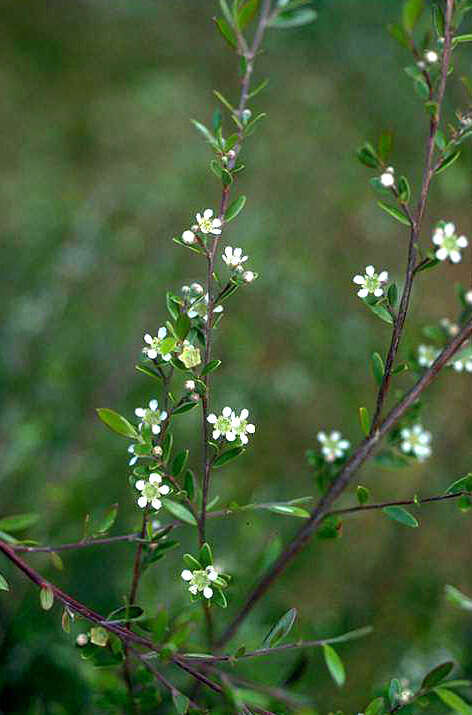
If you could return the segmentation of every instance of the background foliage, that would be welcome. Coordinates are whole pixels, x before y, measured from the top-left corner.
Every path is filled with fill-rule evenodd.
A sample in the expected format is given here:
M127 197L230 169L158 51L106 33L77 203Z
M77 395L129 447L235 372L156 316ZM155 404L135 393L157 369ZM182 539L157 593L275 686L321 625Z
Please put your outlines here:
M192 220L193 211L216 203L220 188L207 167L210 154L188 120L192 116L208 123L215 108L212 88L237 89L233 57L212 27L213 3L184 0L59 3L4 3L0 50L1 126L4 139L0 186L0 222L2 232L0 438L4 446L0 470L1 513L38 511L42 520L28 533L45 544L80 539L85 513L97 517L113 502L121 503L116 534L136 528L140 517L129 495L126 446L99 425L93 407L110 405L126 415L152 397L153 384L133 370L144 333L163 323L165 290L199 278L201 263L169 240ZM354 159L354 150L366 137L374 141L382 128L395 129L394 166L418 183L426 119L401 67L409 61L384 30L398 15L394 0L318 0L319 22L297 31L269 33L257 70L272 81L255 102L269 117L243 150L246 170L239 187L250 198L245 212L229 229L227 241L245 248L263 277L226 307L215 353L225 363L214 379L214 405L249 406L259 426L251 451L214 478L213 491L223 502L289 498L313 493L314 481L303 455L320 428L340 428L353 443L361 437L356 408L375 396L367 358L373 350L385 351L390 332L356 300L350 278L369 262L390 268L393 277L401 278L407 233L378 209L364 168ZM328 635L371 623L376 631L367 639L340 647L348 672L346 688L338 692L323 665L321 651L305 657L273 658L263 666L274 682L301 675L297 689L312 696L321 713L339 707L354 713L386 678L402 674L420 677L429 666L453 656L472 676L471 621L443 600L444 583L472 592L469 567L470 516L447 504L423 508L420 530L405 529L377 513L347 520L341 540L313 542L257 609L238 639L256 645L274 619L292 605L300 609L300 632L307 637ZM112 669L95 670L81 659L60 627L59 611L44 615L33 587L1 564L14 590L0 600L0 705L2 712L52 715L114 712L102 703L102 693L123 687ZM431 391L423 422L435 433L433 459L397 473L367 466L361 479L377 499L437 493L470 469L470 378L446 373ZM120 605L129 585L134 546L120 545L64 555L65 570L59 573L45 556L34 556L37 567L98 611ZM219 537L218 562L237 577L231 596L233 608L270 550L297 526L292 519L259 512L208 526ZM438 317L456 317L453 281L471 282L470 251L461 266L424 274L416 289L415 308L403 347L405 355L421 341L421 325ZM440 217L451 218L470 237L471 153L466 144L461 159L435 181L428 214L428 230ZM178 614L185 596L172 558L145 573L141 600ZM200 427L196 413L180 419L180 437L194 444L193 462L198 468ZM445 110L467 103L457 84ZM467 66L470 51L457 55L456 72ZM216 612L220 629L228 613Z

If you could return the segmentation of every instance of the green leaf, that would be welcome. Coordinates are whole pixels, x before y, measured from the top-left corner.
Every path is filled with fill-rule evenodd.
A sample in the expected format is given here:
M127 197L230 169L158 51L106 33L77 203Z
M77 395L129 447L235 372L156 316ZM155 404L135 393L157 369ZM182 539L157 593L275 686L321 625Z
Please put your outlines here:
M398 298L398 291L396 283L393 283L389 286L387 294L388 301L391 307L393 308L396 306Z
M365 710L365 715L382 715L385 710L385 702L383 697L378 697L371 701Z
M258 9L259 4L259 0L247 0L241 7L237 15L237 21L240 29L242 30L252 21L255 16Z
M221 94L218 90L213 90L213 92L217 99L233 114L235 114L236 110L226 98L225 96Z
M197 129L204 137L213 147L218 148L218 144L215 138L212 134L204 125L197 121L192 119L192 122Z
M166 302L167 308L173 320L177 320L179 316L180 312L180 305L182 304L181 299L177 296L170 292L166 292Z
M211 361L206 365L204 367L200 375L202 377L218 369L222 363L222 361L217 359Z
M438 37L444 37L445 33L445 21L443 13L441 7L436 3L432 7L433 13L433 23Z
M383 304L379 303L370 303L367 299L363 299L364 304L378 317L383 321L391 325L393 324L393 318L389 311Z
M171 475L175 477L179 476L185 467L189 456L189 450L185 449L177 454L174 458L172 462L171 469Z
M215 20L217 26L220 33L230 47L237 50L237 39L235 33L233 29L227 21L223 17Z
M237 446L227 450L221 454L213 461L212 466L214 468L218 468L223 466L232 461L241 455L245 451L242 446Z
M442 160L437 168L434 173L437 175L441 173L451 166L459 157L461 153L461 150L457 149L450 153Z
M4 531L8 533L13 533L27 529L36 524L40 518L40 514L30 513L24 513L26 514L21 514L9 516L0 519L0 531Z
M381 133L379 138L378 149L378 153L381 159L386 162L393 148L393 133L390 131L385 131Z
M185 563L187 565L190 570L202 570L202 564L190 554L187 553L183 555L184 564Z
M325 644L323 647L323 653L326 665L332 678L339 687L343 686L345 682L345 669L342 661L337 653L332 646Z
M270 629L263 642L263 647L269 648L273 647L289 634L297 618L297 609L292 608L283 615Z
M370 433L370 418L368 410L366 407L359 407L359 416L361 428L363 432L366 436Z
M465 476L456 480L451 484L449 486L444 493L447 494L459 493L463 491L472 491L472 473L470 473Z
M226 608L227 606L227 600L225 595L223 591L219 588L215 588L214 587L213 592L212 602L216 605L222 608Z
M136 370L160 382L163 380L162 376L155 372L150 368L149 367L137 364L138 365L135 365Z
M181 521L188 524L195 526L197 523L195 518L188 508L182 505L182 504L166 498L162 500L163 505L167 510L168 512Z
M7 591L9 591L9 585L7 581L3 575L1 573L0 575L0 590Z
M110 612L106 619L108 621L123 622L134 621L141 618L144 614L144 610L140 607L136 605L130 605L126 606L120 607Z
M184 481L184 489L186 492L189 499L193 500L196 490L195 483L196 485L194 473L189 469L187 469L185 474Z
M403 27L407 33L412 33L424 10L424 0L406 0L403 5L402 16Z
M366 142L360 148L357 152L357 156L360 162L366 166L370 168L379 168L380 164L379 160L376 153L374 149L370 143Z
M258 95L269 83L269 79L264 79L256 86L254 90L253 90L249 93L248 98L251 99Z
M225 222L228 223L234 219L241 212L244 207L246 203L246 196L242 195L233 201L229 206L225 214Z
M409 183L405 176L401 176L399 179L398 184L399 196L400 200L404 203L409 203L411 196L411 191Z
M402 524L410 527L415 528L419 526L419 523L415 517L403 507L399 506L390 506L383 508L383 512L393 520L397 521Z
M454 667L454 662L448 661L437 666L430 671L428 673L424 678L421 685L421 690L428 690L436 686L446 678Z
M396 705L399 699L401 691L401 686L400 681L396 678L394 678L390 681L388 695L390 703L392 707Z
M399 222L404 225L411 227L410 219L401 211L394 206L390 205L383 201L378 201L378 206L381 208L392 217Z
M117 516L118 510L118 504L114 504L106 511L103 519L95 530L93 536L101 535L106 534L111 528L115 522Z
M208 543L205 542L202 546L200 550L199 559L204 568L213 564L213 558L211 549Z
M182 402L179 406L172 410L172 416L175 416L187 413L199 405L198 401L192 401Z
M446 585L445 588L446 597L449 602L459 607L464 610L468 611L472 611L472 599L465 595L458 589L450 585Z
M464 715L472 715L472 706L465 701L456 693L444 687L437 687L434 691L443 702L449 707L456 712L461 713Z
M52 590L49 586L46 585L41 588L40 593L40 604L43 610L49 610L52 608L54 601L54 594Z
M183 694L179 692L173 691L172 694L172 698L173 704L178 715L186 715L190 704L190 699Z
M164 463L169 460L173 445L173 434L170 432L168 430L163 440L161 445L163 452L162 456L162 460Z
M387 29L392 38L396 40L401 46L409 50L411 49L409 37L402 26L394 23L387 26Z
M370 497L370 491L365 487L361 485L358 485L356 489L356 494L359 504L362 505L366 504L369 501Z
M294 12L285 12L280 13L273 19L266 24L271 27L278 29L287 29L293 27L299 27L311 23L317 19L317 15L316 11L310 8L305 8Z
M453 38L453 46L455 46L458 44L472 42L472 34L468 34L458 35Z
M379 386L381 385L384 376L385 370L384 364L382 358L378 352L374 352L371 357L372 369L374 377Z
M190 319L186 313L181 313L178 318L175 327L175 331L177 335L180 340L184 340L189 332L191 325Z
M100 420L110 429L121 436L132 439L139 439L138 433L134 426L125 418L113 410L108 408L99 408L96 410Z
M289 504L279 503L270 503L259 507L274 513L302 518L309 518L310 514L307 510Z

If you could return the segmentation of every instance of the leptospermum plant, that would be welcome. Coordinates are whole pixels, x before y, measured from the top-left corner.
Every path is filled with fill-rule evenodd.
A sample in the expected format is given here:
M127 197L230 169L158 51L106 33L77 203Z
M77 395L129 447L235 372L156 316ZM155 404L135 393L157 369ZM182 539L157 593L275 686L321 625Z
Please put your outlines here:
M360 406L359 419L366 437L357 445L335 425L314 425L314 442L307 454L319 492L281 503L237 505L235 501L219 511L212 510L212 470L226 467L250 449L258 420L250 405L224 405L210 383L219 364L214 328L223 326L238 291L249 291L258 274L243 245L235 247L231 224L245 207L246 197L238 192L244 168L242 157L246 140L265 115L253 113L252 100L265 88L266 80L252 88L255 65L266 30L299 26L317 19L315 11L303 0L234 0L231 6L220 0L222 15L215 20L218 31L236 55L240 70L240 97L234 104L219 92L214 92L226 113L226 122L219 113L211 128L198 121L193 122L211 151L210 168L220 185L219 202L209 197L206 207L189 207L173 239L180 248L199 254L203 268L195 283L167 293L167 305L145 335L137 369L150 378L149 404L137 407L131 420L108 408L98 410L98 417L113 431L129 441L129 501L143 514L139 533L108 536L116 515L116 506L108 512L104 523L78 543L49 546L31 546L12 535L29 517L7 517L0 521L0 551L40 588L40 603L48 611L57 601L63 605L62 625L85 659L121 668L126 688L121 708L127 712L173 712L250 713L313 712L311 692L303 702L287 689L240 679L237 668L240 661L303 649L321 648L330 674L340 687L345 683L345 667L334 645L369 634L370 628L309 641L287 640L298 615L294 607L280 617L261 644L235 643L240 626L315 533L334 538L340 536L342 519L352 513L376 510L404 526L416 528L421 505L455 499L463 511L471 506L472 475L458 475L442 494L381 503L372 502L367 486L352 490L353 479L368 460L397 469L432 457L435 439L422 417L419 398L441 372L472 372L472 289L458 289L459 310L455 322L442 317L425 328L425 340L407 360L399 352L411 302L413 284L425 270L435 270L439 281L443 262L459 263L468 247L465 227L456 225L452 216L438 216L432 236L423 230L423 219L431 183L459 157L461 144L472 135L472 116L468 107L459 108L454 125L443 120L443 108L453 53L472 38L459 33L460 22L472 8L472 0L447 0L433 4L433 25L424 36L416 29L424 11L424 0L405 0L401 23L389 29L411 59L406 71L423 106L421 117L427 133L422 182L415 201L407 177L401 173L401 157L393 161L391 134L381 133L377 148L365 142L357 156L370 169L372 188L380 194L379 208L389 214L409 237L404 278L400 287L390 277L399 266L355 266L345 282L353 282L353 301L360 299L375 317L391 325L391 342L370 357L378 394L373 405ZM239 573L224 574L218 566L218 542L208 537L207 519L232 518L247 510L263 509L303 519L302 525L217 634L215 630L215 612L232 604L231 588ZM57 560L59 551L132 541L137 547L127 604L104 617L45 579L18 554L51 552ZM459 712L472 712L458 690L469 682L449 679L454 664L446 661L427 673L421 683L411 686L395 677L373 701L358 704L366 715L378 715L440 703ZM166 557L171 560L173 579L181 584L182 600L180 616L170 623L165 611L149 617L139 599L139 584L148 566ZM187 412L201 410L203 461L189 460L189 450L174 443L173 427ZM200 653L188 653L191 615L200 606L204 614ZM409 370L410 387L387 412L386 401L397 374ZM182 554L174 535L180 529L191 529L196 535L192 553ZM472 600L449 585L446 594L454 604L471 611ZM355 505L336 509L335 502L347 491ZM0 586L7 591L10 586L2 576Z

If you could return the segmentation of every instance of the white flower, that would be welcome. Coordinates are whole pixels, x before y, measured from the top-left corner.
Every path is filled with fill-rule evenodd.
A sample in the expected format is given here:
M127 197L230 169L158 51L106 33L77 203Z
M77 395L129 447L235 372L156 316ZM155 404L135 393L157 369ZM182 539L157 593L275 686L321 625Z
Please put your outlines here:
M388 281L388 271L381 271L379 274L375 273L375 268L371 264L365 268L365 276L357 275L353 277L353 282L361 287L357 294L359 297L364 298L371 294L372 294L376 297L381 297L384 293L382 286L382 284Z
M243 409L238 417L233 411L232 426L233 430L245 446L248 442L247 434L251 435L255 433L255 425L246 421L249 415L249 411L247 409Z
M472 372L472 356L467 358L460 358L456 360L452 363L453 368L458 372L464 371L464 368L468 372Z
M143 408L139 407L135 409L135 415L140 418L139 429L141 430L146 425L150 427L153 434L156 435L160 433L161 429L161 422L165 420L168 416L166 411L159 411L158 406L158 401L154 399L149 402L149 408Z
M251 283L255 280L257 276L253 271L248 270L243 272L242 276L243 280L247 283Z
M170 490L169 486L162 484L162 476L157 473L151 473L147 481L143 479L138 480L135 485L137 490L142 493L137 500L138 505L140 508L144 508L150 503L156 511L161 508L162 504L160 497L169 494Z
M328 435L323 431L318 433L317 438L322 445L322 449L321 450L324 457L327 462L334 462L336 459L344 456L344 452L350 447L350 442L342 437L341 433L338 431L333 431Z
M468 304L471 305L472 305L472 290L469 290L465 295L465 299Z
M401 449L407 453L413 453L420 462L432 455L430 444L432 436L430 432L426 431L421 424L418 423L411 428L405 428L401 430L401 436L402 440Z
M240 271L244 270L242 264L248 260L248 256L242 254L242 248L232 248L231 246L227 246L224 251L222 255L222 259L226 264L230 268Z
M212 435L215 440L220 438L223 435L227 441L232 442L236 439L237 435L233 427L233 421L235 418L235 412L228 406L223 408L221 415L218 416L212 412L207 418L208 422L214 426Z
M440 350L434 346L421 344L418 348L418 362L420 366L425 367L430 367L434 362L440 353Z
M210 585L218 579L218 573L214 567L210 565L203 570L196 570L192 572L188 569L183 570L181 574L182 579L189 584L188 589L193 595L197 595L199 593L203 593L204 598L209 599L213 596L213 590Z
M431 64L433 64L437 62L439 58L439 57L438 53L433 50L426 50L424 55L427 62Z
M189 230L185 230L182 234L182 240L185 244L190 245L195 243L197 239L193 231Z
M195 391L195 381L191 379L185 381L185 389L190 392L192 392L194 389Z
M159 354L164 361L169 361L172 356L170 352L163 352L163 342L167 336L167 330L165 326L158 329L157 337L153 337L149 334L144 334L144 341L147 345L143 349L143 353L150 359L155 359Z
M394 171L394 167L389 167L381 174L380 179L381 184L386 188L390 188L394 186L395 182Z
M460 249L468 247L468 239L464 236L457 236L455 225L450 222L440 222L436 228L432 239L433 243L439 247L435 252L436 258L442 261L448 258L454 263L459 263L461 259Z
M129 460L129 466L134 466L138 460L138 456L134 455L135 445L133 444L128 447L128 453L132 455L130 459Z
M213 210L209 209L204 209L203 214L197 213L196 218L199 230L204 234L220 235L222 232L221 228L222 222L219 218L213 218L214 214Z

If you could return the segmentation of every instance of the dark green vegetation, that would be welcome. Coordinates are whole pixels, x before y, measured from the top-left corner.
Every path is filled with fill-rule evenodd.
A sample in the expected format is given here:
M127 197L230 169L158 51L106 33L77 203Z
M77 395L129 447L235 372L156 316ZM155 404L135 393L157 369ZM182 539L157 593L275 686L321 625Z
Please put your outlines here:
M1 33L2 155L0 198L2 236L1 437L4 447L0 469L2 514L35 511L42 517L27 535L48 544L80 539L86 513L98 519L113 502L121 503L114 534L136 529L140 518L129 490L126 445L99 424L93 408L105 404L127 415L154 396L154 384L133 370L144 334L164 322L164 291L201 278L201 263L169 240L187 226L195 211L217 202L220 190L207 166L210 153L189 121L191 116L209 124L214 108L213 87L237 97L234 60L210 23L213 6L205 1L101 3L5 3ZM353 444L362 437L357 411L360 404L372 406L375 390L368 360L372 351L386 352L390 329L373 317L356 297L350 278L371 262L402 277L407 231L379 210L365 170L355 159L355 148L387 127L395 131L394 165L418 185L427 119L402 67L410 60L385 32L385 25L398 17L394 0L318 1L319 22L295 32L269 34L256 74L272 81L253 106L269 116L243 150L247 169L239 184L249 201L241 217L228 229L227 242L245 247L262 278L227 305L214 354L224 362L214 379L214 405L248 406L259 428L249 453L214 476L212 494L220 494L221 503L282 500L314 493L314 480L303 456L319 429L340 428ZM342 540L314 541L260 605L236 641L257 648L278 616L293 606L300 610L296 636L323 637L372 623L371 637L338 647L348 672L345 688L339 692L325 669L322 652L273 658L264 665L265 682L282 682L302 675L298 689L313 696L320 710L355 712L393 675L420 679L429 667L453 657L471 676L471 618L444 601L444 583L452 583L472 594L469 570L470 514L459 514L454 503L414 509L422 527L408 530L377 512L345 520ZM40 609L36 590L2 563L13 591L1 594L0 706L4 712L52 715L116 712L122 684L113 670L97 670L84 663L61 627L59 607L47 615ZM429 392L423 422L434 434L434 457L422 465L394 472L368 466L359 478L377 501L438 493L470 469L470 377L447 373ZM118 544L64 555L64 571L57 571L46 556L27 557L41 572L102 613L120 606L130 583L134 545ZM298 525L293 519L264 512L246 512L225 523L209 524L210 537L217 533L220 565L237 578L229 596L233 608L269 551ZM456 318L455 280L470 285L470 248L462 265L425 273L416 286L414 312L402 349L405 356L422 340L421 326L443 317ZM428 213L427 230L440 218L452 219L470 237L471 153L466 144L461 159L435 181ZM182 562L172 553L144 575L141 600L178 615L187 596L178 576ZM200 466L198 416L194 413L179 419L181 444L194 443L191 465ZM466 94L453 84L445 110L467 105ZM456 60L456 73L469 70L470 49ZM182 535L184 550L193 548L194 535ZM220 631L229 613L215 610ZM109 690L117 705L102 704ZM356 503L353 489L344 504Z

